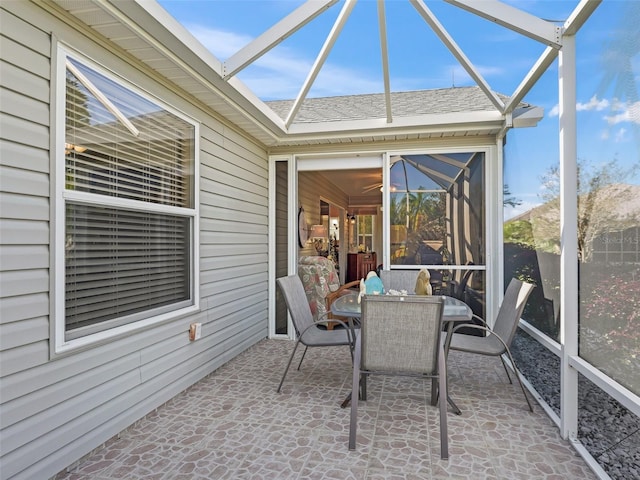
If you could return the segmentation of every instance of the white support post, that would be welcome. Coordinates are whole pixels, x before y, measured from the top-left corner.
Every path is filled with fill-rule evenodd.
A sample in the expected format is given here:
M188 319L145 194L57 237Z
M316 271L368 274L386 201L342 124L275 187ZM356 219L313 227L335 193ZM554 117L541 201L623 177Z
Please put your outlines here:
M561 268L561 290L560 294L561 310L561 325L560 340L562 352L561 361L561 434L564 439L573 439L577 438L578 414L578 373L570 364L570 358L578 356L578 257L577 234L578 209L577 198L577 173L576 106L576 68L575 35L568 35L563 38L563 47L559 56L559 104L560 190Z

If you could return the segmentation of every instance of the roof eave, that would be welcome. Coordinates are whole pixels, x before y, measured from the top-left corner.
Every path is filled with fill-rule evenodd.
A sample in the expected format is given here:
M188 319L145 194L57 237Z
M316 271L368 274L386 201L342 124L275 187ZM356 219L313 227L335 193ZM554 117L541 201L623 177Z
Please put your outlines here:
M131 2L110 2L100 2L98 5L119 19L141 37L145 31L151 33L154 37L145 39L166 55L171 55L178 66L184 69L185 73L196 77L204 85L220 96L240 114L246 118L253 120L260 128L271 136L277 136L284 133L284 122L242 82L236 77L226 80L222 76L222 62L208 50L180 23L173 17L158 3L138 0Z
M211 94L218 96L227 104L238 120L242 119L255 127L254 135L261 132L257 138L267 146L274 146L308 141L323 142L333 139L359 138L398 135L432 135L455 136L492 134L505 125L505 116L496 110L490 111L461 112L400 117L396 115L390 124L387 118L374 118L324 122L294 123L287 129L284 120L237 78L223 79L221 62L210 52L181 24L157 3L140 0L129 2L117 2L113 0L94 2L87 0L87 4L100 8L128 28L137 36L155 49L187 75L195 80ZM74 15L74 10L82 11L83 2L58 0L58 4ZM514 110L513 118L517 118L520 123L536 124L535 115L521 118ZM206 95L193 94L206 103ZM136 56L135 49L128 54ZM137 57L140 61L145 62L145 58Z
M319 134L325 135L332 134L343 136L347 134L359 134L364 133L371 135L377 132L382 134L419 131L423 132L436 131L447 131L484 130L494 128L504 122L504 116L496 111L484 111L482 112L471 112L421 115L417 116L395 117L393 123L388 123L386 118L379 118L324 122L297 123L292 125L287 132L288 136Z

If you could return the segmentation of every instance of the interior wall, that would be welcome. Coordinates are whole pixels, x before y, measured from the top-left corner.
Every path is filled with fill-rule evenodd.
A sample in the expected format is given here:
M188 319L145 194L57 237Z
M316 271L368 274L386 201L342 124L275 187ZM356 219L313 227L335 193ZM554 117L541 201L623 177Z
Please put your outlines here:
M349 200L348 195L337 188L324 177L312 171L298 173L298 204L304 208L308 225L319 224L321 220L320 203L321 198L325 201L335 206L347 209ZM299 247L298 252L299 256L316 254L313 243L309 241L304 247Z

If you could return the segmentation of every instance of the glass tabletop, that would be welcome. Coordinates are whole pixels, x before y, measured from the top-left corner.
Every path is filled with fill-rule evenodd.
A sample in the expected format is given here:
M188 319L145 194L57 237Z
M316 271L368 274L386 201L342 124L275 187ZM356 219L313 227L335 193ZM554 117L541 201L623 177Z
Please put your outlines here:
M361 314L361 305L358 301L358 293L349 293L338 298L331 304L331 312L335 315L356 318L360 318ZM466 321L472 319L472 312L469 306L464 302L453 297L446 296L442 296L444 299L443 320L448 321Z

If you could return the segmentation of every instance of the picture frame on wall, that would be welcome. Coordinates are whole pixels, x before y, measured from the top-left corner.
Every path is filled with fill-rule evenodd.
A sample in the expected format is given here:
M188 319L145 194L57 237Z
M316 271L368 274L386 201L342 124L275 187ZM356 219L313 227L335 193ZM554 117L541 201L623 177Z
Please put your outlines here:
M309 234L307 225L305 212L303 207L300 207L298 214L298 223L299 245L300 247L304 247L308 239Z

